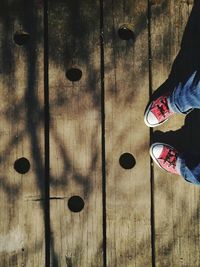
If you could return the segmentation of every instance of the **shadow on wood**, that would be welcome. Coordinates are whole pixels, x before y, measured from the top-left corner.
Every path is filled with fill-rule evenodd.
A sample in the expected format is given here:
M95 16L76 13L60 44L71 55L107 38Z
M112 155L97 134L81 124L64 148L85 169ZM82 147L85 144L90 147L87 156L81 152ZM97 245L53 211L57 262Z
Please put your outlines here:
M196 71L200 74L200 49L199 51L200 43L200 5L199 1L195 1L192 11L185 29L181 45L181 49L174 62L172 68L171 72L168 79L157 89L153 95L153 99L165 92L173 89L179 82L184 83L193 72ZM185 123L183 127L175 131L169 131L164 133L160 131L154 131L153 142L164 142L172 145L178 149L181 153L188 152L196 153L200 151L200 110L196 109L187 115L185 119Z

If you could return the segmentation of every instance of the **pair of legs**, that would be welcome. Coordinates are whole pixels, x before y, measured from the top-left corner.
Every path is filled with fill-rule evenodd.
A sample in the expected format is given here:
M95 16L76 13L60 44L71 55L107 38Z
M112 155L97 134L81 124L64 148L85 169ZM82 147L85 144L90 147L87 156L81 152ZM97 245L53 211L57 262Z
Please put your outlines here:
M147 107L144 118L146 125L150 127L154 127L159 125L167 121L171 117L178 113L186 114L195 109L200 109L200 75L198 71L193 72L185 82L180 83L174 88L172 92L166 94L159 97L151 102ZM187 181L200 186L200 150L198 155L191 154L187 153L185 155L180 153L173 147L168 144L160 143L153 143L150 149L151 156L156 164L163 169L169 172L180 175Z

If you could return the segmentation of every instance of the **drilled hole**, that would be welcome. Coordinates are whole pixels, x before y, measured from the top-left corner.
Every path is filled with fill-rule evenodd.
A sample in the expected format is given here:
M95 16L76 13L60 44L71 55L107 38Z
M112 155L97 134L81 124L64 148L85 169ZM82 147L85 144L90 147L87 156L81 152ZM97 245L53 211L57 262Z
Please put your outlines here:
M27 44L30 39L30 35L28 33L24 32L18 32L14 34L14 41L16 44L21 46Z
M133 31L129 26L124 25L119 28L118 33L119 37L123 40L128 40L133 39L133 40L135 39L135 35Z
M27 158L22 157L22 158L17 159L14 164L14 169L19 173L24 174L28 172L30 168L30 163Z
M121 166L125 169L130 169L134 167L136 163L136 161L133 155L129 153L123 153L120 157L119 162Z
M68 201L68 205L69 209L73 212L80 212L84 207L84 202L82 198L78 196L72 196Z
M66 72L66 76L69 80L73 82L78 81L81 79L82 75L82 71L80 69L76 68L72 68L70 69Z

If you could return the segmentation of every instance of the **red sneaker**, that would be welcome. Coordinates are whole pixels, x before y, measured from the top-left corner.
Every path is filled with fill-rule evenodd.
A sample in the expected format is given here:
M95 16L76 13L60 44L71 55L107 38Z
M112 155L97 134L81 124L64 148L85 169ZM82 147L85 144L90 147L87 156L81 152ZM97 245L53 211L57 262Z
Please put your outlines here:
M163 169L171 173L181 175L180 172L180 159L178 151L174 148L167 144L161 143L153 143L150 149L150 154L153 159L158 166Z
M175 113L171 110L170 109L168 103L168 96L164 95L166 96L161 96L155 100L150 103L146 110L144 117L144 121L146 125L150 127L154 127L159 125L163 123L168 120L168 118Z

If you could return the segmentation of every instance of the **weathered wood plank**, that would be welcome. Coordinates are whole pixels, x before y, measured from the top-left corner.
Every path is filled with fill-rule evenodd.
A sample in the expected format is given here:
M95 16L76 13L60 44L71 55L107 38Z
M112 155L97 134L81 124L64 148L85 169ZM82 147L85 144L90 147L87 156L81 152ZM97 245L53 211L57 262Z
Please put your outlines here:
M44 132L43 128L44 122L42 113L43 105L43 6L41 1L0 1L0 67L0 219L0 266L5 267L29 266L33 267L44 266L45 253L44 248L44 211L43 202L35 200L44 198L44 189L43 184L44 180L43 165L44 152L43 139ZM14 162L24 156L30 163L30 169L28 172L28 166L23 160L17 164ZM30 35L14 35L18 33L26 32ZM23 174L16 171L14 167L19 171L28 173Z
M99 1L73 1L69 0L65 1L49 1L49 65L50 99L51 128L50 143L50 161L51 171L50 194L51 198L58 198L51 200L51 221L52 237L51 241L52 259L51 266L70 266L77 267L102 266L102 209L101 138L101 99L100 76L100 55L99 36L100 28ZM73 195L78 195L84 200L85 204L83 210L78 213L72 212L68 207L68 201ZM66 76L66 72L71 68L79 68L82 72L81 80L72 82Z
M151 235L150 212L150 163L148 151L149 143L149 129L144 125L143 118L144 108L149 96L148 61L148 38L147 15L147 1L113 1L109 0L104 3L105 51L105 106L106 148L106 172L107 186L106 190L107 200L107 263L109 267L116 266L131 266L151 266ZM119 161L120 156L126 152L131 153L134 157L136 161L136 165L130 169L125 169L120 166ZM135 40L121 40L118 34L118 30L122 25L128 23L134 32ZM124 160L129 162L128 158Z
M156 247L156 266L199 266L199 200L200 196L198 187L185 182L182 178L164 172L155 166L154 172L155 182L155 233L156 239L155 243ZM153 88L156 89L167 79L174 60L179 51L183 33L191 8L192 1L152 1L152 27L151 31L152 35L152 62ZM181 128L184 124L187 125L187 121L184 121L185 117L181 115L176 115L163 125L156 129L167 133L162 135L160 132L161 140L174 146L179 145L183 146L189 143L188 139L191 136L195 137L195 133L190 133L194 127L185 135L181 135L186 127ZM192 59L189 56L187 63L181 65L181 73L183 74L184 67L190 64ZM155 133L156 141L160 141L158 132ZM176 69L177 65L174 68L175 74L174 78L178 72Z

